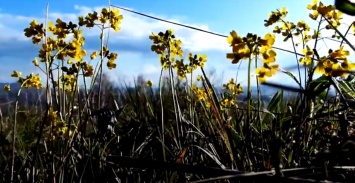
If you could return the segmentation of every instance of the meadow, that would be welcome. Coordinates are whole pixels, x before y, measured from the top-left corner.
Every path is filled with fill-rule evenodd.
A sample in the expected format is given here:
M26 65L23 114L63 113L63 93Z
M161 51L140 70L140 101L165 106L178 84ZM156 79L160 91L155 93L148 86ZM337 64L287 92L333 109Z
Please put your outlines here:
M11 76L17 80L16 84L3 84L4 91L0 92L1 111L0 158L0 182L196 182L200 181L223 182L255 182L276 180L305 182L310 179L353 182L355 174L338 166L353 166L355 145L352 140L355 134L352 124L354 117L355 88L353 71L355 64L349 58L354 49L348 38L355 35L355 22L344 24L340 22L342 15L334 6L314 1L306 7L312 21L317 22L318 26L312 29L305 21L291 22L287 20L287 8L281 8L271 12L265 21L265 27L273 27L273 31L264 35L253 34L241 35L233 29L225 42L232 48L226 55L231 64L248 63L247 86L237 83L238 78L232 78L221 86L210 81L211 75L203 68L208 62L208 55L201 53L184 53L181 40L171 29L153 33L147 39L151 40L151 50L157 54L157 62L161 62L161 77L157 84L147 78L139 77L132 88L122 83L122 87L115 87L104 71L104 66L113 71L119 64L119 53L111 52L108 46L109 39L105 32L110 29L112 34L119 34L121 22L124 18L118 9L110 7L78 17L77 22L65 22L58 18L55 22L38 22L34 19L24 30L24 35L40 48L37 57L31 62L47 77L43 78L35 73L25 76L15 68ZM274 48L275 39L281 39L294 45L295 62L298 72L294 73L283 69L276 58L279 51ZM102 31L97 51L89 53L82 48L85 42L84 31L91 28L96 28ZM323 39L322 31L334 32L332 37L339 45L331 49L325 54L317 52L317 42ZM298 87L290 87L268 82L278 71L293 79ZM267 101L262 95L268 88L276 91ZM339 27L347 27L345 34L339 31ZM256 80L257 87L251 87L251 80ZM296 53L296 48L302 48L302 53ZM292 96L286 96L286 92L293 92Z

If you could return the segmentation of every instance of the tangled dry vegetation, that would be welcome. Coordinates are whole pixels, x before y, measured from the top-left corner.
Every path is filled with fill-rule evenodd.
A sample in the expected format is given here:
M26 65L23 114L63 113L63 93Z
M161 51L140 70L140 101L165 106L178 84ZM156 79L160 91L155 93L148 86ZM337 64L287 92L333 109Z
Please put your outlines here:
M172 30L151 34L149 38L152 42L151 50L157 54L162 67L160 81L155 89L153 82L149 80L137 83L134 88L113 89L102 71L105 66L110 70L120 66L116 62L118 54L110 51L104 31L111 29L119 33L122 16L117 9L107 8L78 17L78 22L65 22L59 19L46 25L33 20L24 31L26 37L31 38L33 43L41 46L37 57L32 62L47 78L40 78L39 73L22 77L20 71L15 71L11 74L22 87L14 92L8 84L3 87L8 95L15 95L18 99L7 108L3 108L0 147L0 172L1 182L180 182L204 179L213 176L232 174L242 172L274 170L302 167L324 166L324 163L315 158L318 152L333 151L339 150L343 143L352 136L352 127L353 103L355 96L352 70L355 66L349 59L350 52L355 50L348 40L347 36L354 36L354 23L347 25L340 23L342 14L331 5L326 6L315 1L307 7L311 12L309 17L319 25L313 30L305 21L293 22L287 21L287 8L273 11L265 22L266 27L274 26L273 32L262 36L251 33L243 36L233 30L226 41L231 47L231 52L225 55L233 64L248 62L248 74L247 97L245 101L236 101L244 89L233 79L223 85L223 92L218 92L207 76L203 66L208 63L207 55L188 52L188 58L183 58L182 43ZM257 79L257 94L261 93L260 85L266 82L268 77L274 76L278 71L293 79L299 86L298 93L294 98L286 100L282 88L273 97L269 103L262 102L261 97L253 98L251 94L251 79ZM293 42L298 71L296 75L281 68L277 61L277 54L274 45L276 37L281 37L286 42ZM96 52L88 53L82 48L85 42L84 31L93 28L101 30L100 43ZM322 39L321 31L334 32L333 38L339 40L339 46L331 48L325 56L317 52L317 42ZM41 101L25 107L19 101L22 92L30 88L35 88L44 92L44 97L38 97ZM326 159L329 165L353 165L354 159L344 156L338 159ZM344 34L338 31L340 26L348 26L348 31ZM333 87L336 93L336 97L329 97L329 91ZM167 72L169 77L163 78L163 72ZM295 53L301 47L303 54ZM252 68L252 63L256 63L257 68ZM316 77L314 73L320 73L321 77ZM78 81L83 81L83 85L79 86ZM236 171L227 173L229 168ZM201 71L201 76L194 73ZM351 48L349 52L344 45Z

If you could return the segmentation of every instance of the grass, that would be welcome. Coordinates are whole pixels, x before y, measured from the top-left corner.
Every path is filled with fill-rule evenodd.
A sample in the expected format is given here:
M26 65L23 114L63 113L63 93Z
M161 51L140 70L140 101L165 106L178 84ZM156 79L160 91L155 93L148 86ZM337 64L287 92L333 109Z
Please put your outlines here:
M350 123L354 114L351 102L355 97L353 80L351 70L353 65L346 60L349 53L340 48L322 58L313 48L301 56L294 49L297 60L299 77L281 69L275 62L273 46L276 37L268 33L264 38L250 33L243 37L232 31L228 40L233 48L233 54L226 55L234 63L249 61L249 72L246 100L240 100L241 91L246 91L233 79L223 85L224 89L219 93L218 85L212 84L204 69L204 65L208 64L206 55L192 53L186 58L187 63L182 61L181 42L171 30L151 35L152 51L158 54L162 67L160 83L155 84L141 77L135 82L133 89L122 83L123 87L115 88L103 71L106 62L108 69L116 68L117 53L111 52L107 46L108 39L101 37L98 51L91 53L90 61L85 61L86 52L83 48L84 39L81 30L93 27L97 28L104 34L105 30L112 29L118 31L122 17L116 9L104 8L97 16L93 13L79 18L77 23L64 23L59 19L55 24L49 23L42 24L34 21L24 31L34 44L41 44L40 56L32 63L47 75L43 82L35 73L22 78L20 71L14 71L11 76L16 78L21 87L13 92L9 86L3 86L8 92L4 97L15 96L16 100L2 105L1 111L0 162L1 181L6 182L181 182L203 180L208 178L221 176L218 180L227 180L226 175L231 175L247 182L246 177L263 180L270 177L264 175L274 169L275 174L279 176L285 175L284 180L293 173L289 169L304 167L317 179L339 180L339 174L329 170L336 165L354 165L354 159L350 156L334 156L320 158L320 154L326 155L329 150L333 153L348 149L343 143L351 144L352 132ZM285 9L275 11L265 26L284 23L290 26L280 30L285 39L293 43L297 41L294 33L298 33L303 38L300 44L306 49L312 46L317 49L318 35L308 37L310 29L304 22L293 23L285 21L287 13ZM261 84L274 86L264 81L277 72L282 72L295 80L299 87L278 86L279 92L275 93L269 102L263 101L261 95L262 91ZM338 20L336 16L329 16L336 10L330 9L321 13L317 31L321 31L326 26L332 30L337 30L336 24L327 24ZM257 79L257 97L252 97L251 79ZM27 88L39 88L38 96L28 97ZM289 90L298 91L297 95L286 98L284 93ZM349 42L344 34L335 31L341 40ZM336 98L329 96L330 88L335 88ZM320 167L323 174L319 175L312 169ZM257 77L252 77L251 72L256 68ZM315 71L321 72L323 76L315 77ZM67 35L74 35L71 40L64 39ZM246 172L265 172L258 175ZM306 69L301 73L302 63ZM327 68L327 64L331 64L331 69ZM85 84L79 87L79 81Z

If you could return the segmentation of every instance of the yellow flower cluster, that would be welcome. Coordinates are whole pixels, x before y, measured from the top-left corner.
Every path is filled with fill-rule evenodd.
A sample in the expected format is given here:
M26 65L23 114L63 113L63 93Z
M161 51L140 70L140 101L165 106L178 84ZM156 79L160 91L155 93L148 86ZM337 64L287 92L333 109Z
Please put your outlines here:
M186 78L186 74L191 73L199 67L204 67L204 65L207 61L207 55L202 55L189 53L189 63L184 63L183 54L181 47L181 40L177 40L173 34L173 30L169 29L165 33L161 32L157 34L152 33L148 38L153 41L153 45L151 46L151 50L160 55L159 56L160 62L163 68L163 69L167 69L171 66L176 70L178 75L179 79L183 79Z
M80 64L82 65L81 66L84 72L84 76L89 77L93 75L94 73L93 66L87 63L88 62L84 62Z
M32 87L34 88L41 89L42 87L41 79L39 75L40 74L34 74L32 73L30 74L24 78L20 77L18 78L18 82L22 85L23 83L23 87L26 88L32 88Z
M91 28L98 24L94 22L99 21L103 26L108 20L110 24L110 27L116 31L116 32L120 30L120 25L123 18L123 16L119 14L119 10L117 9L112 9L108 10L107 8L103 8L101 11L100 15L99 17L98 12L94 11L93 13L89 13L85 18L83 16L79 16L79 21L78 25L81 26L85 26L89 28Z
M26 78L21 77L22 73L18 71L13 71L12 75L10 76L18 79L17 82L22 85L23 85L24 88L35 88L40 89L42 88L41 77L40 79L39 74L34 74L32 73L25 77ZM10 87L9 85L5 85L3 90L10 91Z
M232 60L233 65L237 63L243 59L252 59L253 56L257 56L260 54L262 57L263 65L261 68L257 68L256 71L259 81L264 82L266 78L264 77L270 77L275 74L280 65L276 65L278 64L270 65L276 61L276 53L272 47L275 41L275 36L269 33L264 36L264 38L261 38L254 34L249 33L246 37L241 37L233 30L230 34L230 36L226 39L232 48L232 53L227 53L227 58Z
M152 87L153 86L153 82L150 80L149 79L146 83L147 88L148 87Z
M314 54L314 53L308 45L306 45L306 49L302 49L302 53L306 56L300 58L300 60L299 60L301 64L306 65L307 65L311 64L312 58L312 57Z
M205 106L205 107L210 108L211 106L211 105L208 94L205 89L204 87L198 87L197 85L193 84L191 87L192 92L194 93L198 101L202 102ZM208 92L212 95L213 91L214 90L210 89L209 90Z
M3 86L3 88L4 90L9 92L11 90L11 86L7 84Z
M77 76L82 69L84 77L91 77L94 73L93 66L87 62L83 60L87 53L83 48L85 40L81 27L91 28L97 26L102 30L109 28L113 28L116 32L120 30L120 24L123 17L119 13L118 9L112 9L102 8L101 12L99 13L95 11L92 13L88 13L85 17L79 16L77 24L71 22L65 22L60 19L56 19L55 23L49 21L47 29L42 24L38 24L37 20L33 20L28 28L24 29L25 35L27 37L31 37L34 44L39 44L43 40L38 56L40 58L33 60L33 64L37 67L40 67L40 62L47 64L48 67L51 67L55 60L64 61L72 65L69 69L67 66L62 67L63 75L61 78L62 82L65 82L65 90L71 91L73 84L77 79ZM100 53L103 57L108 59L107 66L110 70L117 67L115 61L118 57L117 53L110 52L106 47L102 47ZM95 51L90 56L91 61L96 58L98 53ZM51 35L45 35L47 30ZM65 39L72 35L72 39ZM57 80L55 85L58 85ZM99 38L103 39L102 36Z
M59 117L58 116L57 111L54 111L52 107L51 107L48 112L47 124L49 127L51 123L53 125L51 130L48 132L45 137L48 140L54 140L58 137L63 136L67 136L67 135L71 136L72 135L72 131L68 129L68 128L64 122L60 121ZM51 131L51 133L49 132ZM49 135L51 134L51 136Z
M326 76L331 76L335 77L339 76L344 78L348 75L349 71L351 71L355 68L355 64L350 62L347 57L350 55L349 51L343 49L342 45L340 48L334 51L330 50L328 56L325 56L321 58L316 67L315 71Z
M41 62L52 61L48 59L51 54L56 51L56 58L60 60L64 60L68 56L78 61L82 61L83 57L86 56L86 51L81 49L84 44L85 39L82 35L82 30L78 29L76 24L63 22L61 19L57 19L55 26L52 21L48 23L48 32L56 36L56 38L54 38L47 36L46 41L42 44L42 48L40 49L38 57L39 57ZM40 31L33 31L36 27L40 27L37 22L38 21L34 20L30 23L30 26L24 30L27 37L32 37L33 44L39 44L41 40L44 36L45 29L41 26L40 26L44 30ZM73 39L67 43L65 39L71 32L74 36L74 39ZM38 65L38 62L33 64Z
M269 16L269 19L268 20L264 20L265 22L264 26L267 27L274 24L275 23L286 17L288 13L287 9L284 6L280 12L280 10L272 11Z
M307 4L307 9L314 11L312 12L314 13L309 14L309 17L315 20L319 17L319 15L323 16L323 17L328 19L332 25L336 28L340 25L340 21L342 14L343 13L337 10L336 10L335 6L331 5L325 6L320 0L319 4L317 0L313 0L313 3L308 5ZM327 29L331 29L333 28L329 25L327 25L326 27Z
M61 76L60 75L60 80L63 85L64 83L64 90L68 92L73 91L74 88L78 77L76 76L78 75L70 74L65 74ZM63 89L61 84L60 86L59 84L59 88L62 89Z
M310 39L318 39L320 36L320 31L314 30L312 35L309 34L310 29L307 23L302 20L296 24L284 20L287 14L286 8L281 9L271 13L268 20L265 20L266 23L265 26L269 26L277 22L281 22L282 26L280 27L276 26L273 32L280 34L285 37L284 41L286 41L293 36L297 36L302 35L302 41L304 48L301 52L305 55L299 59L300 63L304 65L310 65L312 62L312 57L314 57L314 53L312 49L306 44ZM329 55L322 57L316 66L315 71L318 73L328 76L337 76L346 77L348 72L355 68L353 63L349 62L347 58L349 51L343 50L343 47L340 48L334 52L330 50ZM307 9L314 11L308 16L314 20L315 20L320 16L327 19L336 29L340 25L340 21L342 17L342 13L336 10L336 8L332 5L325 6L322 2L318 2L317 0L313 0L312 4L307 5ZM332 29L332 25L327 24L326 29ZM335 33L332 37L336 37Z
M149 36L149 39L153 41L153 45L151 46L151 50L156 53L159 54L160 62L162 66L164 69L168 69L171 64L172 67L175 63L175 57L177 57L182 58L183 54L183 52L181 48L181 40L177 40L175 39L175 35L173 34L173 30L170 29L165 32L166 33L160 32L158 34L152 33L153 34Z
M243 89L241 85L236 83L234 79L232 78L225 84L223 84L223 89L225 90L225 94L223 98L220 103L221 105L221 109L227 108L235 106L235 100L238 96L239 94L243 93Z
M35 44L39 44L44 37L45 36L45 32L43 23L39 24L38 23L36 20L34 20L30 23L30 27L29 27L24 30L26 38L27 37L32 37L32 42Z
M312 35L309 34L310 28L307 23L302 20L296 24L283 20L286 18L287 12L286 8L281 9L271 13L268 20L265 20L265 26L269 26L275 24L273 23L281 22L282 26L281 27L277 26L274 27L274 33L280 34L285 37L284 41L286 41L293 36L297 36L302 35L302 42L304 49L302 49L304 56L299 59L299 62L304 65L308 65L312 63L312 59L314 55L313 50L306 43L311 39L318 39L320 36L320 31L314 30ZM349 54L345 51L341 47L340 49L326 57L322 57L316 67L316 72L321 73L325 75L340 76L345 76L347 71L351 70L353 65L347 59L343 57L339 59L334 57L335 53L344 56ZM336 8L332 5L325 6L322 2L318 2L317 0L313 0L312 4L307 5L307 9L314 11L308 16L314 20L315 20L320 16L327 19L336 29L340 24L342 13L336 10ZM328 24L325 28L330 29L333 27ZM335 33L332 37L336 37Z
M304 44L308 42L311 38L315 39L319 37L319 33L315 29L312 36L309 34L310 28L308 24L305 21L301 20L296 24L292 22L286 21L285 19L288 13L287 9L283 6L282 10L278 10L271 12L271 13L268 20L263 20L267 23L263 24L267 27L279 22L281 23L281 26L275 26L273 32L273 33L280 34L284 37L283 41L287 41L288 39L292 38L293 35L296 36L302 35L302 43ZM295 44L298 45L298 43Z
M223 84L223 89L224 89L228 91L233 95L236 96L242 93L243 93L243 89L241 85L236 83L234 79L232 78L225 84Z

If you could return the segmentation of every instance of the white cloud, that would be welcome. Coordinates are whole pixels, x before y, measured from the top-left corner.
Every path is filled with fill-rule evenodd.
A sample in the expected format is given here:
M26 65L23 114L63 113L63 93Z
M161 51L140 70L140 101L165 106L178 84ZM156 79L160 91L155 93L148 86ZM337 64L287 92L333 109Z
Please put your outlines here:
M143 74L159 74L160 70L161 70L160 67L156 66L158 65L149 64L145 64L143 67Z
M280 50L276 50L277 54L277 58L276 62L283 68L294 68L290 71L298 78L297 64L298 60L296 60L295 54L291 53L284 52ZM340 42L335 41L327 39L317 41L317 51L321 57L328 54L329 49L335 50L339 48ZM292 43L291 40L285 42L283 40L283 36L280 35L276 35L276 41L274 45L276 47L291 51L295 50ZM313 34L313 30L317 29L318 22L311 20L308 16L308 12L305 12L296 18L300 18L295 20L293 19L286 19L289 21L296 23L300 20L304 20L309 24L312 31L309 33ZM284 83L289 85L293 85L296 83L286 75L282 73L277 73L277 75L272 77L267 80L272 81L280 83ZM344 34L348 28L348 27L355 19L355 17L350 16L343 14L343 18L341 21L342 25L339 27L339 31ZM321 31L321 37L326 37L330 38L334 34L334 30L325 30L324 28L327 24L325 21L321 26L322 30ZM349 46L343 43L345 49L350 51L350 60L354 62L355 61L354 52ZM349 35L348 33L347 38L351 43L355 43L355 38L353 30L350 30ZM302 53L302 45L296 47L296 52L303 54ZM315 42L313 39L308 44L312 50L313 49ZM276 25L273 25L266 29L271 32ZM295 42L300 42L300 37L295 37ZM316 74L317 77L321 75ZM298 55L298 59L301 57Z
M133 14L122 10L120 11L123 16L120 33L116 34L111 31L110 36L110 42L120 43L129 40L133 43L145 41L149 42L148 37L152 32L157 32L172 28L178 38L182 40L183 44L183 49L188 51L207 54L209 59L211 55L216 54L207 64L205 68L216 68L217 75L223 74L223 82L235 76L237 70L229 69L224 71L226 65L231 63L225 59L225 53L231 51L225 38L194 30L154 20ZM115 82L119 82L122 78L131 80L141 74L147 75L147 77L157 79L160 73L160 65L158 59L154 54L146 56L142 56L140 52L134 53L118 53L119 57L117 61L118 70L107 72ZM33 19L37 19L40 23L44 21L44 17L35 17L6 14L0 12L0 32L5 32L8 34L0 34L0 40L12 40L10 39L28 40L23 34L23 30ZM90 7L75 5L75 12L67 13L63 13L58 11L49 13L49 19L53 21L58 18L68 21L76 21L79 15L85 15L94 10L99 12L102 7ZM185 17L168 16L158 15L153 15L161 18L206 30L210 30L210 26L193 22ZM277 61L282 67L295 66L297 62L294 55L277 50ZM291 42L282 42L282 36L278 36L274 46L293 51L293 46ZM319 42L319 48L322 48L321 53L326 53L328 49L326 45L333 48L337 48L339 44L328 40L326 44ZM280 73L270 80L275 81L289 83L294 82L283 74ZM84 30L86 36L98 36L100 33L98 28ZM240 81L246 84L247 72L243 69L239 74ZM351 23L354 18L346 15L343 22ZM260 34L261 32L266 33L266 30L249 30L252 32ZM308 12L298 18L308 20ZM346 27L342 27L340 32L345 32ZM310 27L316 28L314 22ZM323 35L330 35L329 31ZM254 78L251 83L256 83ZM290 21L296 22L299 20L291 20ZM272 32L271 26L268 30ZM301 48L296 51L301 52ZM152 62L147 63L147 59ZM355 41L352 37L351 42ZM6 71L0 68L0 71ZM30 60L34 58L26 58Z
M116 34L112 32L110 34L110 42L122 42L122 40L130 40L132 43L142 41L150 42L148 38L152 31L156 33L162 31L172 28L174 31L177 37L183 41L183 49L195 52L206 53L210 50L220 51L226 49L227 44L225 38L220 37L189 29L139 16L124 11L120 11L123 16L120 33ZM117 62L120 75L112 71L107 72L114 77L124 77L130 79L142 74L148 75L154 78L154 75L160 75L160 65L158 60L154 54L150 57L146 58L141 56L137 57L137 53L133 53L131 58L126 58L127 53L119 53L119 58ZM28 26L31 21L35 19L39 22L44 22L44 17L36 17L16 15L0 13L0 32L7 32L7 36L0 36L1 41L15 39L17 39L24 41L31 41L23 35L23 29ZM102 7L96 7L92 8L84 6L75 5L76 12L64 13L57 11L50 11L48 17L50 21L55 21L58 17L65 21L76 21L79 15L85 15L94 10L99 12ZM85 29L84 34L87 36L99 36L100 32L96 27L92 29ZM185 17L169 17L158 15L153 15L176 22L181 23L179 20L186 19ZM151 59L154 58L155 63L149 64L142 64L137 61L132 63L132 59L137 59L141 62L146 62L147 59ZM207 25L202 25L195 23L190 25L207 30L209 29ZM30 60L34 58L26 58L26 60Z
M226 39L217 36L202 32L171 24L164 22L159 21L136 15L132 13L120 10L120 12L123 16L120 33L116 34L111 34L109 38L114 39L129 39L133 41L141 39L148 39L149 35L153 32L157 33L169 29L173 29L177 37L183 41L184 48L197 52L211 50L220 50L225 51L228 47ZM179 23L183 23L190 26L206 30L208 31L209 29L208 25L194 24L187 24L175 18L167 17L160 15L155 15L158 17L174 22ZM88 8L90 7L76 5L74 8L80 11L76 15L83 15L93 11L100 11L102 7ZM90 31L89 35L99 35L99 31ZM185 19L182 16L181 19Z

